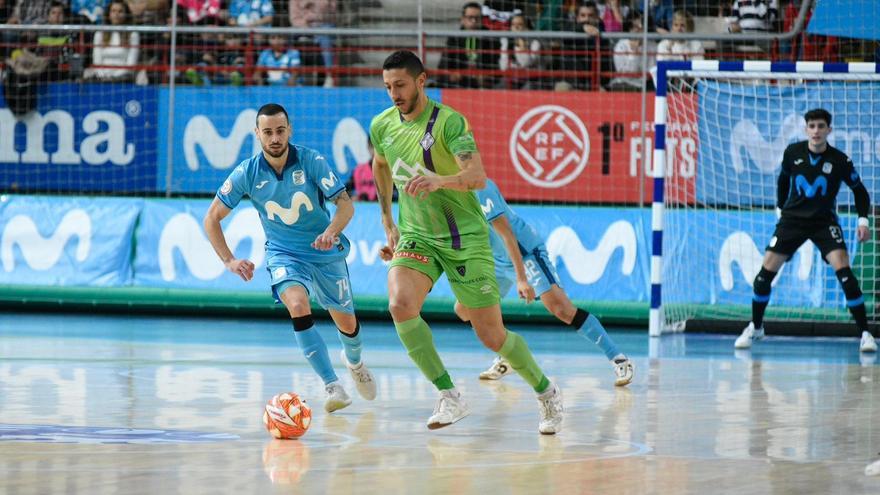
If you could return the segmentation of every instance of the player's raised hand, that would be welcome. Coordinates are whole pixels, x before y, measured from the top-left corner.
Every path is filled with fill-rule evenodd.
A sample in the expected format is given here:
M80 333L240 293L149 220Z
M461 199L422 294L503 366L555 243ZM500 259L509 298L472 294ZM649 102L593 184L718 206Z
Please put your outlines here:
M422 198L424 194L430 193L440 189L442 177L434 175L429 176L425 175L419 175L407 181L404 191L408 194L415 197Z
M246 259L233 259L225 264L226 268L231 272L237 274L243 281L250 281L253 277L255 266L252 262Z
M534 289L526 280L517 280L517 292L520 298L526 300L527 304L532 302L535 298L535 294Z
M330 249L339 242L339 238L336 233L325 230L312 242L312 247L319 250L328 250Z
M864 242L870 239L870 229L866 226L859 226L857 229L857 238L859 242Z

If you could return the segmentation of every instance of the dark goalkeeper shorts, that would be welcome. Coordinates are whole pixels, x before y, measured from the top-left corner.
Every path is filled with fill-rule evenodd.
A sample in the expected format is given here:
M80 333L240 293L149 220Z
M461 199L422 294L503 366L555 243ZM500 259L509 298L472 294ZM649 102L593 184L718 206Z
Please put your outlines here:
M812 241L820 251L824 259L827 254L838 249L846 249L846 244L844 240L842 230L838 223L831 221L810 221L802 220L780 219L766 249L772 252L788 256L792 256L802 244L808 240Z

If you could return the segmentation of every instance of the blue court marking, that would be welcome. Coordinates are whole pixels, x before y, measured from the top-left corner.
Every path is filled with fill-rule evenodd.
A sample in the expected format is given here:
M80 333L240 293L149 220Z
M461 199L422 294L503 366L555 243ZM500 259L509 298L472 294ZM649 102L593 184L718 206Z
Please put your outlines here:
M240 436L231 434L175 430L143 429L116 428L110 427L92 427L45 425L0 424L0 441L36 443L115 444L192 444L221 442L238 440Z

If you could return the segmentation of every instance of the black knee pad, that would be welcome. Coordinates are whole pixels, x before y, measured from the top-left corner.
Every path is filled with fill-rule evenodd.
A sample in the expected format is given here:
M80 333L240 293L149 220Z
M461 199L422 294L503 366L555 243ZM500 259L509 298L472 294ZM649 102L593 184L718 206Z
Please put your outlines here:
M836 275L843 289L847 301L853 301L859 299L862 295L857 278L855 276L850 267L846 267L836 271Z
M778 273L776 272L769 271L762 267L754 280L753 287L755 296L769 296L771 292L772 287L771 285L773 280Z

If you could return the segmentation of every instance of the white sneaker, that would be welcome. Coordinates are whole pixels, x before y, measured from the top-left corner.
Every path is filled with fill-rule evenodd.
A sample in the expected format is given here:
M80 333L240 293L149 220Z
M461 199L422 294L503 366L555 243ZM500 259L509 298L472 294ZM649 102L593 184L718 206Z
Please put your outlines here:
M860 352L870 353L877 352L877 345L874 338L871 333L867 331L863 331L862 333L860 345Z
M763 327L756 329L752 321L748 326L744 329L742 333L736 340L734 345L735 349L747 349L751 347L752 341L760 340L764 338L764 329Z
M344 349L341 352L341 359L348 369L355 383L357 389L362 398L369 400L374 400L376 396L377 390L375 381L371 373L367 368L362 360L356 365L351 365L348 361Z
M338 381L336 381L326 385L325 390L327 394L327 398L324 404L325 411L331 413L335 411L346 407L350 405L352 401L342 386Z
M478 377L482 380L498 380L505 376L514 372L514 371L509 362L507 362L504 358L497 356L494 360L490 368L480 373Z
M435 407L432 416L428 419L427 426L430 430L441 428L452 424L467 416L470 412L468 407L459 394L455 389L446 390L440 391L440 398Z
M615 386L620 387L628 385L633 379L634 375L634 365L626 356L616 357L612 363L614 367L615 377Z
M537 398L539 403L541 419L539 425L539 433L549 435L560 432L562 428L563 416L563 399L561 391L555 383L552 382L548 390L538 395Z

